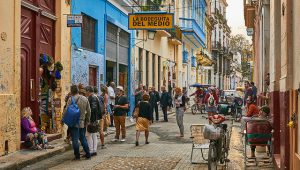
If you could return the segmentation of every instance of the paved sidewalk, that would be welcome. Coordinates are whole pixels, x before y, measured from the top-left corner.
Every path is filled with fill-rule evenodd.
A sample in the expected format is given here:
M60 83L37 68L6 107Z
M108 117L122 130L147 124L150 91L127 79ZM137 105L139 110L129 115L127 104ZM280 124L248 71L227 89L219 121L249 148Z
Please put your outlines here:
M42 150L30 150L26 149L17 151L8 155L0 157L0 170L3 169L20 169L27 166L28 165L33 164L37 162L48 158L53 156L64 152L71 149L71 145L65 143L63 138L50 142L51 145L54 146L54 149ZM127 119L126 117L126 128L129 128L135 125L134 121L128 117ZM104 135L110 135L115 133L115 128L113 127L109 127L107 132L109 132ZM170 114L168 115L174 114L174 109L167 113Z

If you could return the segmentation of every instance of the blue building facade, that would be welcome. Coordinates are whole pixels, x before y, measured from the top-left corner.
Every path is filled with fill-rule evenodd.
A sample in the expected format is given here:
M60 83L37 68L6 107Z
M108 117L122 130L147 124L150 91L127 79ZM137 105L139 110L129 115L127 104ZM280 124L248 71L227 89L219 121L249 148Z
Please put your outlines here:
M100 88L100 84L106 84L113 80L118 85L122 85L127 93L131 106L131 110L133 109L134 103L133 91L135 86L132 77L134 77L134 69L133 60L131 56L134 43L135 32L128 29L128 15L106 0L76 0L72 1L71 12L73 14L79 14L83 15L83 27L75 28L77 27L72 28L71 35L72 46L71 51L72 60L71 67L72 84L76 84L81 83L85 85L93 85Z

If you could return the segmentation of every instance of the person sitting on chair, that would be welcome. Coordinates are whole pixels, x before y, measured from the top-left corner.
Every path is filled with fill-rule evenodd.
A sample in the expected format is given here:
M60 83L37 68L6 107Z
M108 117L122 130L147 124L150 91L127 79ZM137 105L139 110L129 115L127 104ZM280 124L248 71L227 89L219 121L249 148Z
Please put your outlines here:
M262 106L259 111L259 114L258 115L254 115L252 118L252 119L257 120L268 120L269 115L270 111L270 108L267 106ZM254 145L252 146L251 147L251 157L255 157L255 152L256 146ZM268 150L270 150L270 148L268 145Z

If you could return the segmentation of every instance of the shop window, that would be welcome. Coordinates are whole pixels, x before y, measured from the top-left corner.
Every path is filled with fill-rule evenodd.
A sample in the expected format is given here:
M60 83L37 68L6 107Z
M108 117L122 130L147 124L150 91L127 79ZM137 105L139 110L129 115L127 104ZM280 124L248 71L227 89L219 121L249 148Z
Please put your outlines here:
M81 46L86 49L93 51L95 51L95 32L96 20L88 16L83 14L83 22L81 30Z

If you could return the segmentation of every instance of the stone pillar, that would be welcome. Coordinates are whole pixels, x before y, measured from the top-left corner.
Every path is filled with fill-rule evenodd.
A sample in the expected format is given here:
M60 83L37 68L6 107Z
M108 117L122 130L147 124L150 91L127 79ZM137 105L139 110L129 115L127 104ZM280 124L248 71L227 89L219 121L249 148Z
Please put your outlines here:
M281 20L278 18L281 18L281 12L277 12L281 10L281 5L280 1L271 1L270 6L270 65L269 69L270 77L270 100L269 104L271 111L271 115L273 123L274 124L280 124L280 114L279 109L280 111L279 96L279 83L281 75L280 70L281 60L280 62L281 54L280 42L281 40ZM274 142L274 154L280 154L280 140L273 140ZM274 139L280 139L280 126L274 126Z

